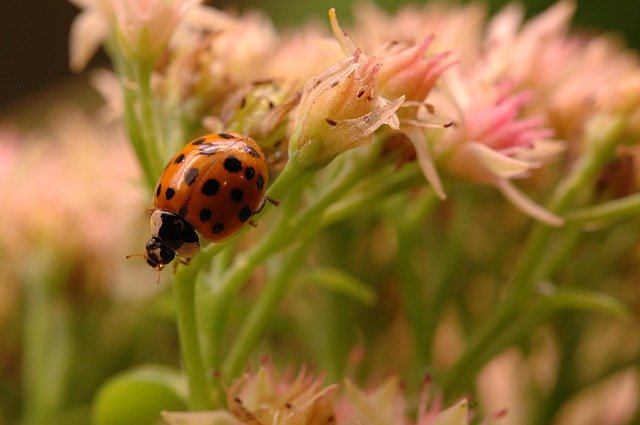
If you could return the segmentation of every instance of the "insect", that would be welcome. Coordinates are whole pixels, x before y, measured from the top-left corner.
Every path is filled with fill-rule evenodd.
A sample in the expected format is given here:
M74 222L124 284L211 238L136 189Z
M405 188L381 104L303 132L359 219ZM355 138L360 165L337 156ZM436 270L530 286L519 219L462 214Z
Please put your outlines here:
M197 138L186 145L169 161L155 188L153 199L154 209L150 217L150 229L152 236L146 245L145 259L150 266L160 271L177 256L186 262L201 250L198 233L211 242L221 242L236 234L263 208L266 200L265 192L268 180L267 161L258 144L249 137L234 133L217 133Z

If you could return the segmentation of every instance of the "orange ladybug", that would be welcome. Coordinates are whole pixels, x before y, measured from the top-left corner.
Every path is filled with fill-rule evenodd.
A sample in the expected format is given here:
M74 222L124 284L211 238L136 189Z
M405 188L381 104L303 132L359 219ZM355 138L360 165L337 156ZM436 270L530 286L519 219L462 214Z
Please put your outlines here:
M220 242L236 234L264 206L266 198L265 193L268 180L267 161L258 144L249 137L234 133L217 133L197 138L185 146L169 161L156 186L153 198L154 209L150 218L150 229L152 236L146 245L146 263L159 271L177 256L187 260L197 254L200 248L198 233L211 242Z

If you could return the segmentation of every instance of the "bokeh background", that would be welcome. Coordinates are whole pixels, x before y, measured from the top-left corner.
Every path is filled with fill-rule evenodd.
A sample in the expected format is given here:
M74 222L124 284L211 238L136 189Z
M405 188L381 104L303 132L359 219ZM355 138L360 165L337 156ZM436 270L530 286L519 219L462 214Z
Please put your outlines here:
M70 24L77 12L75 5L63 0L37 0L25 1L3 0L0 4L0 24L3 32L0 44L0 119L25 115L38 116L38 106L61 94L68 96L77 93L79 98L83 98L86 92L80 83L68 84L73 75L68 68L67 40ZM637 21L640 14L640 2L632 0L578 0L577 14L574 21L575 25L585 29L596 28L620 33L631 47L640 48L640 26ZM311 17L324 20L329 7L337 7L342 21L348 22L349 13L354 0L319 0L307 1L241 0L208 2L218 7L235 9L258 8L264 10L280 27L293 26ZM538 13L554 2L549 0L525 0L528 14ZM406 2L401 0L376 0L375 2L391 10ZM492 0L487 2L494 11L504 5L507 0ZM99 55L93 60L92 65L108 65L105 55Z

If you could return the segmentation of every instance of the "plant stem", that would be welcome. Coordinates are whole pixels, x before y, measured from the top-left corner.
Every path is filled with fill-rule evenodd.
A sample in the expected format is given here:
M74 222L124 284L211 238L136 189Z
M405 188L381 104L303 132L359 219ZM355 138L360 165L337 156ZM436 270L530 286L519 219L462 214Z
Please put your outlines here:
M503 300L484 324L469 338L467 346L461 356L443 380L443 386L448 396L453 396L468 388L483 364L496 353L496 346L492 346L494 338L500 335L500 331L516 316L533 291L534 284L543 278L540 265L545 263L544 259L547 252L548 240L554 229L540 223L535 223L526 242L510 285L508 286ZM589 125L585 139L585 152L577 161L572 171L558 186L550 203L550 210L557 213L562 213L588 188L592 185L601 169L613 156L614 148L622 134L623 124L622 120L597 117Z
M206 370L203 363L196 317L195 292L195 278L191 277L189 273L174 274L173 288L176 306L176 312L182 359L188 380L189 394L189 405L192 410L204 410L212 408L212 404Z
M472 219L472 203L468 193L460 193L456 198L455 213L445 244L437 260L438 266L433 274L433 278L431 296L425 309L424 340L427 350L423 362L427 365L431 363L431 353L437 326L443 309L450 291L452 278L458 269L460 259Z
M253 350L254 350L269 324L269 319L273 314L278 304L285 294L293 275L298 268L306 250L302 247L293 247L279 267L278 273L268 280L251 310L231 348L223 367L223 376L228 379L238 376L241 372Z
M640 213L640 193L636 193L623 198L611 200L602 204L573 210L567 213L567 219L572 222L579 223L620 220L624 218L637 217Z
M151 174L157 178L160 174L164 162L161 154L160 147L164 147L165 141L158 125L160 118L154 105L154 96L151 87L152 64L143 62L138 62L134 68L137 85L138 102L140 109L140 114L139 119L142 138L142 144L151 165Z
M23 331L24 339L23 357L24 365L23 389L24 409L23 424L28 425L45 425L50 423L59 412L61 406L71 364L72 344L70 329L69 305L56 291L69 274L68 264L58 257L34 254L29 260L24 276L24 292L25 296L24 311L25 318Z

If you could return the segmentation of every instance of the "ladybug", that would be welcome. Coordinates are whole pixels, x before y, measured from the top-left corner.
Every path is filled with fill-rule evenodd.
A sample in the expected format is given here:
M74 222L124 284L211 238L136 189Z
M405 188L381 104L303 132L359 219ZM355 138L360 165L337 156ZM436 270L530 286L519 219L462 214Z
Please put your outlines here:
M177 256L187 261L198 253L200 248L198 233L210 242L221 242L236 234L264 206L266 198L265 193L268 180L267 160L256 142L247 136L234 133L217 133L197 138L186 145L169 161L154 190L153 203L154 208L150 217L150 229L152 236L146 245L146 263L159 271Z

